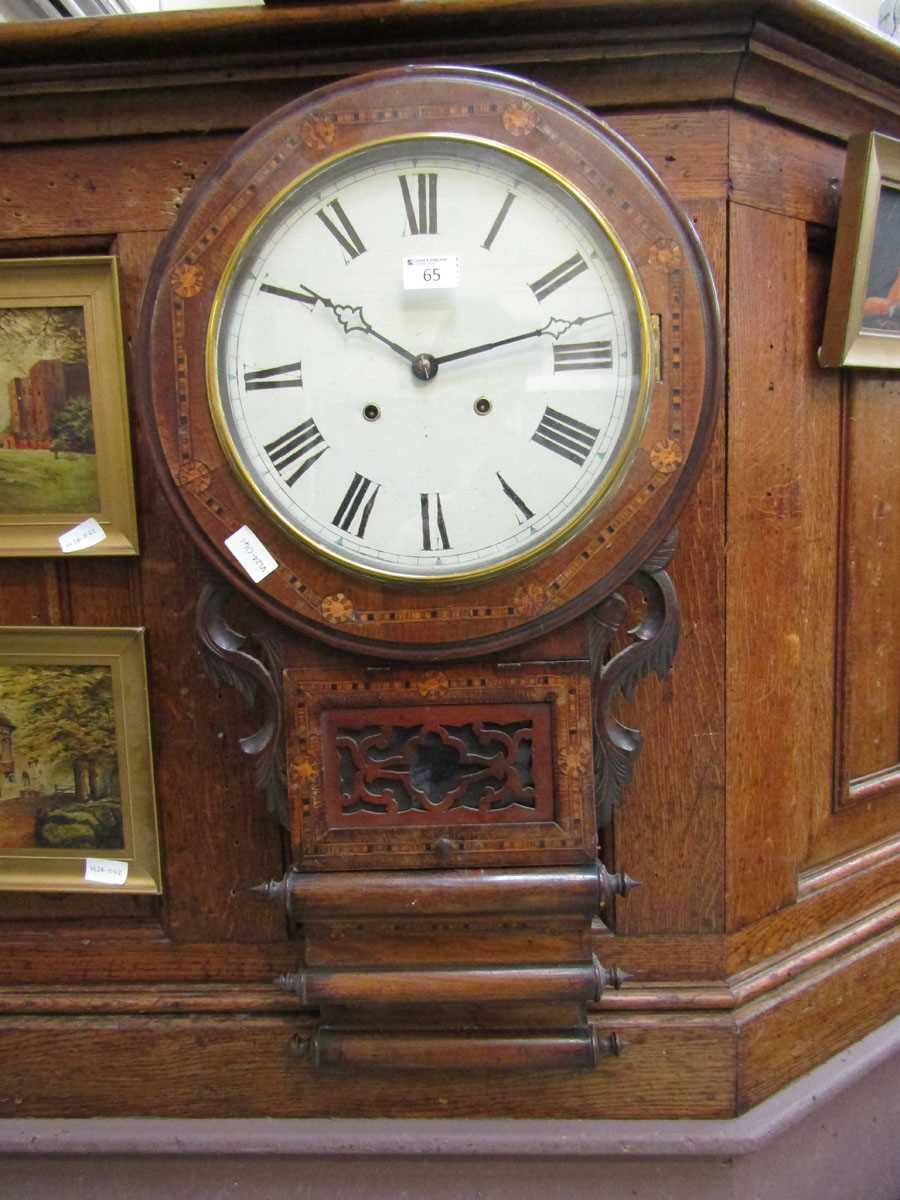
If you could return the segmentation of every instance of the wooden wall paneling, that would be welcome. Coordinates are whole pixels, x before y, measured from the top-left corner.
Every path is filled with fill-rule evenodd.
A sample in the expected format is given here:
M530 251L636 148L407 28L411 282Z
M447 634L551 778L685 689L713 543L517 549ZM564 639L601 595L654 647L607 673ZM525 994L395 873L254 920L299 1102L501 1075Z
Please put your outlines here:
M93 1115L207 1117L239 1116L468 1117L520 1117L539 1112L559 1117L718 1117L734 1111L733 1040L730 1018L675 1015L657 1021L636 1015L621 1021L629 1055L605 1060L593 1071L509 1073L485 1070L474 1087L471 1072L408 1072L399 1085L397 1075L388 1071L320 1074L290 1051L294 1034L313 1031L310 1017L299 1016L9 1017L0 1026L0 1057L7 1066L0 1095L0 1117ZM54 1071L47 1071L47 1045L54 1045ZM601 1019L595 1022L605 1034L620 1026Z
M837 380L815 367L815 350L821 325L821 269L809 266L805 223L736 204L731 207L728 478L727 623L726 673L728 768L726 855L728 929L741 928L794 900L811 811L829 786L832 746L839 408Z
M194 183L216 163L234 138L221 135L163 139L134 139L5 147L4 152L4 176L0 196L0 239L58 237L168 229Z
M594 952L605 966L618 966L646 987L652 987L654 982L663 981L721 983L728 973L725 966L727 943L722 935L711 934L688 936L676 933L669 935L644 934L640 936L615 934L595 922L594 937ZM618 1004L619 998L627 995L624 991L616 996L604 995L602 1005Z
M721 415L708 459L695 492L678 521L679 545L671 566L682 614L682 637L671 676L662 684L653 677L643 682L630 705L620 704L619 719L640 729L645 742L631 786L614 822L614 863L644 884L615 906L615 929L621 935L712 933L722 930L724 921L724 686L724 419ZM725 292L725 202L722 181L713 177L711 187L722 189L718 198L685 198L686 210L696 226L711 262L724 309ZM680 141L665 139L676 162L683 152Z
M844 146L779 121L736 110L731 116L730 130L731 196L734 202L801 219L831 228L835 228L844 167L845 151Z
M28 892L2 892L0 896L0 914L2 921L0 928L0 944L6 935L12 935L5 951L13 979L18 982L31 981L33 962L20 954L19 934L28 927L18 923L39 923L58 932L65 926L86 923L99 927L107 923L150 921L156 923L159 919L159 901L157 897L140 895L115 896L83 893L59 894ZM60 971L59 956L62 950L60 942L46 944L45 951L48 963L52 964L49 982L55 982L67 973L65 967ZM77 953L81 948L77 943L72 949Z
M55 989L29 985L0 987L0 1014L21 1016L102 1015L220 1013L278 1013L294 1015L295 1007L283 991L268 984L233 982L227 987L215 984L169 982L110 988L73 985Z
M841 783L849 789L861 777L900 767L900 512L900 421L898 417L898 386L895 378L854 377L850 389L846 453L846 509L844 525L844 569L843 652L845 657L842 722L844 759ZM854 798L842 789L836 803L846 804Z
M83 626L133 626L141 623L140 604L136 586L137 576L137 565L124 559L68 559L64 564L68 578L70 618L68 623Z
M771 914L729 936L723 974L730 977L753 969L756 964L791 951L793 946L804 946L819 937L828 935L864 918L867 914L883 910L900 892L900 838L896 836L862 852L833 861L824 868L805 872L800 876L798 903Z
M0 591L0 624L47 625L66 623L68 616L68 598L66 564L59 559L3 559L0 565L3 582Z
M240 1011L242 1000L240 987L229 1002L233 986L249 983L271 988L271 996L282 996L281 1008L296 1007L283 1002L286 994L271 985L275 975L297 968L297 948L289 943L199 941L178 943L164 935L157 918L136 922L132 908L124 904L105 919L82 918L46 920L26 926L11 924L0 929L0 987L41 987L47 990L47 1003L51 1008L55 997L67 995L71 987L86 987L107 1012L116 1013L120 999L127 1000L130 989L194 984L211 986L217 1005ZM59 910L69 911L68 903L60 903ZM113 898L99 897L109 904Z
M900 824L900 671L897 646L900 641L900 534L900 427L897 420L897 383L891 376L847 371L842 432L843 469L841 539L835 717L837 743L833 792L823 795L813 815L808 863L820 864L892 837Z
M733 114L722 108L675 107L661 111L613 111L607 118L602 108L598 108L597 115L604 119L644 155L682 205L690 212L693 201L721 201L728 192L728 150ZM715 210L706 210L702 235L707 252L712 259L720 292L724 274L724 264L716 257L721 247L722 230L716 229L715 236L711 236L710 221L715 221Z
M900 1007L900 929L895 924L892 930L850 949L846 954L831 959L739 1011L737 1057L737 1113L742 1112L893 1017Z

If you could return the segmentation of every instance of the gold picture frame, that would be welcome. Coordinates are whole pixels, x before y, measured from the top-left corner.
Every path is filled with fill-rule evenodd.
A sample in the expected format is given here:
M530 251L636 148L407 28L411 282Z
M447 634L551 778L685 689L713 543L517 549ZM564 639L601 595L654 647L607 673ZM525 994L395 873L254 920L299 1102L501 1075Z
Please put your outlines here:
M900 368L900 140L877 133L855 135L849 140L822 344L819 353L819 364L828 367Z
M63 556L58 538L93 517L104 537L75 551L79 555L137 555L138 545L119 297L117 264L111 256L0 260L0 556Z
M0 627L0 891L160 893L161 871L155 806L143 628Z

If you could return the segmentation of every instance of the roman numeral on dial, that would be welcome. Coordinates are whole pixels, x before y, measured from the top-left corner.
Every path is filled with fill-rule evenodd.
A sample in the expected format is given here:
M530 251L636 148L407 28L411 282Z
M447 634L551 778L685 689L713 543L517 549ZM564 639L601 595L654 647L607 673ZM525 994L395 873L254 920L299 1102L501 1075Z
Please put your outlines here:
M265 451L276 470L283 476L289 486L293 486L297 481L325 452L328 448L313 419L310 418L264 446Z
M532 436L533 441L580 466L584 464L599 434L599 430L548 406L535 432Z
M553 345L554 373L569 371L578 371L604 369L612 367L612 347L610 341L590 341L576 344Z
M401 175L399 179L410 235L437 234L437 186L438 176L434 173L420 173L414 176L415 200L407 176Z
M444 549L451 549L442 509L440 493L420 494L422 537L422 546L423 550Z
M301 365L299 361L291 364L259 370L245 372L244 379L246 391L292 387L302 387Z
M380 489L380 484L373 485L372 481L355 472L353 478L335 514L332 523L344 531L353 533L360 539L364 538L367 525ZM359 513L355 529L353 523ZM365 500L365 506L360 509Z
M500 474L496 472L497 477L506 496L510 499L517 509L517 519L520 524L532 518L534 514L521 498Z
M587 269L587 264L579 253L577 253L529 285L537 300L541 301Z
M338 200L334 200L316 214L341 247L351 260L356 258L365 252L366 248ZM336 222L328 213L325 209L331 209Z
M516 197L513 193L507 193L505 198L485 240L482 244L484 249L490 250L494 241L498 234L509 212L510 208Z

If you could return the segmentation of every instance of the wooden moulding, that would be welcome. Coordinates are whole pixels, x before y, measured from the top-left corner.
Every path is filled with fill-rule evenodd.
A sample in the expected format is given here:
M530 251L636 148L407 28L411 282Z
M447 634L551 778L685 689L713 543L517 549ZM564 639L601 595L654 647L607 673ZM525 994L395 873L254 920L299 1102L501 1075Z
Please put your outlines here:
M429 1031L386 1033L321 1027L310 1040L298 1038L295 1044L298 1052L305 1054L316 1067L348 1069L482 1069L575 1070L598 1066L603 1057L620 1054L621 1044L616 1034L602 1036L596 1028L585 1026L571 1030L528 1032L505 1031L475 1034Z
M282 880L263 885L256 891L265 898L284 900L289 919L300 921L330 917L370 916L389 917L479 916L488 914L545 915L579 914L591 918L612 894L624 895L633 883L626 874L612 874L599 862L589 867L519 870L473 870L313 874L291 870Z
M421 0L417 4L354 3L114 17L78 30L68 22L7 24L0 34L0 82L14 99L3 133L5 138L102 136L119 127L145 133L167 129L241 127L288 98L298 79L317 80L395 59L468 60L530 70L588 103L612 104L732 99L748 59L761 66L763 79L749 82L754 101L770 106L783 100L766 87L767 54L778 52L816 76L826 75L847 109L860 70L880 80L888 93L896 70L890 42L827 6L786 0L721 0L715 4L689 0L644 0L638 5L617 0L579 0L550 4L537 0ZM171 102L146 104L147 93L172 95ZM66 121L59 117L59 94L66 95ZM811 83L798 73L798 86Z

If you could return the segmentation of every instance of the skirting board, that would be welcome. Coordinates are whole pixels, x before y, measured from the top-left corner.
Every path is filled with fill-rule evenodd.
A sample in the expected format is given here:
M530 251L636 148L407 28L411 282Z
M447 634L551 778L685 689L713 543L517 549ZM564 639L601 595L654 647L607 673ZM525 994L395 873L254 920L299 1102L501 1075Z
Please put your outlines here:
M900 1016L737 1119L730 1120L638 1121L270 1120L82 1119L0 1120L0 1194L28 1200L65 1196L67 1200L92 1200L114 1194L121 1200L195 1200L240 1195L260 1200L286 1194L301 1200L395 1200L424 1197L430 1200L506 1200L565 1200L630 1196L634 1200L828 1200L898 1200L900 1196Z

